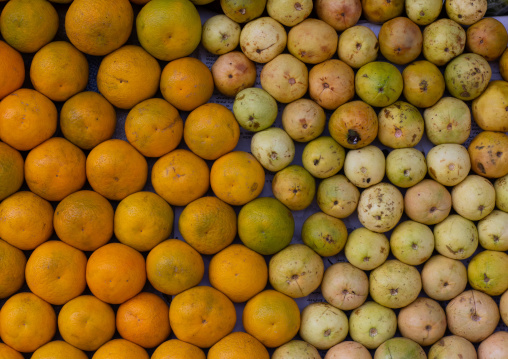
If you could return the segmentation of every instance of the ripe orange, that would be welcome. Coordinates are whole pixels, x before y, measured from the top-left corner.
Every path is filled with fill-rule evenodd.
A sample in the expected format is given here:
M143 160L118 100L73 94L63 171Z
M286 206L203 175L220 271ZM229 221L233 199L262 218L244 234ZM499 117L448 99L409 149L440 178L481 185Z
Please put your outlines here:
M256 198L262 191L265 181L265 173L263 168L254 156L247 152L243 151L234 151L226 154L215 160L211 168L210 175L210 184L215 195L225 202L232 205L242 205Z
M58 14L52 4L45 0L11 0L4 7L0 17L0 31L3 38L9 45L21 52L28 53L34 53L53 39L57 32L59 24Z
M202 158L209 160L214 160L234 149L238 143L240 132L240 127L234 115L228 108L223 105L214 103L208 103L198 107L190 113L186 119L183 133L185 142L190 150Z
M254 358L259 359L269 359L270 356L265 346L255 338L249 334L244 332L233 332L223 338L211 347L208 353L208 359L250 359Z
M151 174L151 181L155 192L163 198L170 204L176 206L184 206L205 194L209 187L210 171L207 164L204 160L188 150L184 149L177 149L157 159L153 166Z
M24 359L23 355L19 352L13 349L7 345L3 343L0 343L0 358L5 359Z
M17 150L2 142L0 142L0 201L19 190L24 180L24 161L22 156Z
M68 343L79 349L87 351L95 351L102 345L111 339L115 333L115 313L110 305L91 295L83 295L72 299L62 306L58 315L58 329L63 339Z
M173 226L174 214L170 205L161 197L153 192L141 191L132 194L123 199L118 205L115 211L114 222L114 232L116 237L120 242L129 246L141 252L150 250L158 244L170 236Z
M60 137L53 137L44 142L31 150L28 154L25 161L25 179L30 190L45 199L52 201L59 201L68 195L81 189L85 183L86 179L85 168L86 157L82 150L64 138Z
M127 359L149 359L148 354L145 349L138 345L134 343L124 339L114 339L109 341L103 345L96 351L92 357L92 359L114 359L118 358Z
M71 43L84 53L97 56L103 56L117 49L127 41L131 33L133 24L134 16L132 7L128 0L118 0L114 1L106 0L74 0L69 7L65 16L65 27L66 33Z
M183 210L180 215L178 224L180 232L187 243L188 243L201 254L214 254L231 244L236 236L237 222L236 213L232 207L216 197L209 196L199 198L188 204Z
M208 268L210 284L217 289L228 296L232 301L238 303L246 301L263 290L266 286L268 278L268 268L264 257L252 250L241 244L232 244L212 257Z
M148 253L146 260L146 271L148 280L156 290L169 295L175 295L195 286L201 282L204 274L204 264L202 256L188 244L178 239L169 239L159 244Z
M168 61L189 55L196 49L200 42L201 38L201 21L200 16L195 6L188 0L150 0L140 11L136 19L136 28L140 44L151 54L159 60Z
M158 90L161 72L160 66L156 59L154 58L140 46L132 45L125 45L104 57L99 67L97 74L97 86L100 93L112 104L117 107L123 109L130 109L137 104L146 99L153 97Z
M24 253L19 249L0 239L0 299L6 298L17 292L23 285L25 281L25 268L27 260Z
M143 256L136 250L126 245L119 243L109 243L94 251L89 258L86 267L86 281L91 292L99 299L107 303L116 304L120 304L133 297L141 291L146 281L145 260Z
M70 43L65 41L54 41L41 48L34 56L30 68L30 79L35 89L54 101L64 101L76 94L84 90L88 82L89 67L86 57Z
M83 351L69 344L64 341L59 340L55 340L48 343L42 346L38 349L32 354L31 359L87 359L88 357Z
M119 333L123 338L135 343L145 348L152 348L157 346L167 339L170 334L169 311L169 307L163 299L154 293L146 292L142 292L122 304L118 308L116 316L116 326Z
M34 294L29 292L21 292L15 294L5 301L0 314L1 338L3 342L19 352L33 352L41 346L49 342L53 337L56 331L56 315L52 306L48 303Z
M110 202L97 192L87 190L83 190L72 193L60 201L55 209L53 220L54 229L58 237L64 242L74 247L83 251L93 251L108 242L113 235L114 211Z
M23 84L25 77L25 68L23 59L20 53L5 42L0 40L0 53L2 53L0 60L0 100L12 92L20 88Z
M158 346L153 353L151 359L186 359L190 358L195 359L207 359L203 351L203 350L194 345L187 343L177 339L171 339L163 343Z
M0 204L0 238L19 249L24 250L31 250L49 239L53 232L53 207L48 201L29 191L19 191L3 200Z
M109 139L113 136L117 121L115 109L101 94L90 91L85 91L77 94L69 99L64 103L60 112L60 128L64 137L77 146L85 150L89 150L104 141Z
M86 286L85 276L85 272L87 260L85 254L81 251L61 241L52 240L39 245L32 253L28 259L25 271L26 282L32 292L51 304L57 305L61 305L78 296L83 292Z
M21 88L2 99L0 103L0 119L0 140L8 144L19 151L25 151L33 148L48 139L55 133L57 125L57 109L53 102L36 90Z
M169 315L171 328L178 339L203 348L209 348L214 344L232 331L236 323L236 311L234 305L223 293L209 286L198 286L187 290L173 297L170 307Z
M160 87L163 97L171 104L180 110L187 111L191 111L204 104L211 98L214 88L214 83L212 74L208 67L197 58L189 57L184 57L170 62L165 66L162 72L160 82Z
M103 142L98 145L91 150L86 160L86 174L88 181L93 189L108 199L113 200L121 200L130 194L142 190L145 185L148 174L148 165L146 159L131 145L126 141L118 139L111 139Z
M177 109L163 99L157 98L151 98L140 103L132 108L125 121L125 132L127 140L142 154L147 157L159 157L164 155L175 149L179 144L183 135L183 121Z
M249 300L245 306L242 319L245 330L266 346L272 348L280 346L291 340L298 332L300 325L300 310L295 300L286 295L274 290L265 290Z

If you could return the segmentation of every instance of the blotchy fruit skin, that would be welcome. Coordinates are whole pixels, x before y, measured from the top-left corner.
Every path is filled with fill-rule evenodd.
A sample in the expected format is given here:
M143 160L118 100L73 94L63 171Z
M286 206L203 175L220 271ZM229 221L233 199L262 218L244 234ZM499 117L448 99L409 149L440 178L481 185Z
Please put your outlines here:
M375 232L382 233L386 232L394 228L400 220L404 210L404 200L402 195L396 187L388 183L383 182L368 188L361 193L358 205L358 218L363 225L368 229Z
M488 4L488 0L477 0L466 2L458 0L446 0L445 3L446 14L447 14L449 18L457 22L462 25L471 25L477 22L482 19L486 12Z
M328 127L331 137L342 146L349 149L357 149L368 145L373 142L377 135L378 129L378 116L372 107L365 102L357 100L345 103L337 108L330 117Z
M445 69L444 75L446 86L451 95L457 98L465 101L472 100L478 97L487 87L491 78L492 72L490 65L484 58L479 55L472 53L466 53L458 56L449 62Z
M472 288L483 292L491 296L497 296L503 294L508 288L508 276L505 275L508 271L508 253L498 251L486 250L479 253L473 257L468 265L468 279Z
M291 27L296 25L301 22L309 16L313 9L313 0L268 0L266 4L266 8L269 16L278 21L282 24L286 26Z
M416 146L420 141L424 132L424 120L418 109L414 106L404 101L397 101L379 111L378 118L379 123L378 138L383 145L393 148L406 148Z
M508 135L502 132L486 131L482 131L472 140L468 148L468 150L471 160L471 167L474 172L481 176L489 178L497 178L505 176L508 172Z

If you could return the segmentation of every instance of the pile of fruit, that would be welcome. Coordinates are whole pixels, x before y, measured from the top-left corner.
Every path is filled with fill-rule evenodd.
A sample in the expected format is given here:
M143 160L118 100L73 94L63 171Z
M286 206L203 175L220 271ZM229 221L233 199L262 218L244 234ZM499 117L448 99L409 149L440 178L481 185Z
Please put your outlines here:
M508 358L508 36L505 19L486 17L488 0L50 0L0 1L0 358L184 359L253 358Z

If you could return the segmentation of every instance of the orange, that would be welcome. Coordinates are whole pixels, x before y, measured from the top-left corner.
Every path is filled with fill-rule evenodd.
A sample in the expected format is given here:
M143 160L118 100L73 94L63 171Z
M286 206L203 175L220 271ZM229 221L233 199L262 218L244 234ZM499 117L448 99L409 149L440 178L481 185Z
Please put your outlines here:
M184 206L205 194L209 187L210 171L206 162L201 158L190 151L185 149L177 149L158 159L153 166L151 174L151 181L155 192L172 205L177 206Z
M130 0L132 3L140 5L143 5L150 1L151 0Z
M232 205L242 205L257 197L262 192L265 181L265 173L263 168L254 156L247 152L243 151L234 151L226 154L215 160L211 168L210 175L210 184L215 195L225 202Z
M0 314L1 338L3 342L19 352L32 352L50 341L56 332L56 315L52 306L48 303L34 294L29 292L21 292L15 294L5 301Z
M68 343L79 349L87 351L95 351L102 345L111 339L115 333L115 313L110 305L91 295L83 295L72 299L62 306L58 315L58 329L63 339Z
M136 21L136 28L139 41L141 45L151 54L159 60L168 61L189 55L196 49L200 42L201 38L201 18L195 6L188 0L151 0L141 10L137 16Z
M214 103L209 103L200 106L191 112L186 119L184 129L184 139L189 149L202 158L209 160L214 160L234 149L238 143L240 132L240 127L234 115L228 108L223 105Z
M144 191L140 191L132 194L123 199L118 205L115 211L114 220L114 232L116 237L120 242L129 246L141 252L150 250L158 244L170 236L173 226L174 214L172 208L163 198L152 192Z
M54 101L64 101L79 92L84 90L88 82L88 62L85 56L71 44L65 41L56 41L48 44L41 48L34 56L30 68L30 79L35 89Z
M0 99L4 98L5 96L18 89L22 86L25 78L25 68L23 59L20 53L5 42L0 40L0 52L2 55L0 59Z
M145 260L143 256L136 250L126 245L119 243L109 243L94 251L89 258L86 267L86 281L90 290L96 297L105 302L113 304L120 304L133 297L141 291L146 281Z
M207 359L202 349L196 346L182 341L177 339L171 339L159 345L152 354L151 359L186 359L190 358L195 359Z
M57 109L53 102L45 96L35 90L20 88L4 98L0 103L0 131L0 140L20 151L30 150L51 137L55 133L57 125Z
M204 104L211 98L214 90L214 83L211 71L203 62L196 58L190 57L184 57L170 62L165 66L161 74L160 85L161 92L164 98L171 104L180 110L187 111L191 111Z
M50 201L59 201L68 195L81 189L85 183L86 179L85 168L86 157L82 150L64 138L60 137L53 137L34 148L28 154L25 161L25 179L31 191Z
M145 349L138 345L127 340L123 339L113 339L103 345L96 351L92 357L92 359L149 359L148 354Z
M169 315L171 327L177 338L184 341L202 348L209 348L232 331L236 323L236 311L232 302L223 294L219 291L209 286L198 286L187 290L175 296L171 301Z
M134 17L133 10L131 5L128 0L74 0L69 7L65 16L65 27L66 33L71 43L82 52L92 55L101 56L108 54L123 45L128 39L131 33Z
M25 281L25 272L26 258L24 253L19 249L0 239L0 299L6 298L17 292L23 285Z
M88 357L82 350L78 349L64 341L59 340L55 340L48 343L42 346L38 349L32 354L31 359L88 359Z
M154 57L153 57L140 46L132 45L126 45L105 56L102 60L97 73L97 87L100 93L112 104L117 107L123 109L130 109L140 102L154 96L158 89L161 73L160 65Z
M19 190L24 180L24 161L22 156L17 150L2 142L0 142L0 201Z
M0 31L3 38L9 45L21 52L28 53L34 53L53 39L57 32L59 24L58 14L52 4L45 0L11 0L5 6L0 17Z
M255 338L249 334L244 332L233 332L219 341L211 347L208 353L208 359L250 359L254 358L259 359L269 359L270 355L264 345Z
M159 244L150 251L146 258L146 271L148 280L156 290L169 295L175 295L199 284L203 278L204 272L204 261L200 254L189 245L181 240L175 239L169 239Z
M238 234L241 241L249 248L263 255L271 255L278 252L287 246L291 242L294 233L295 223L292 213L284 204L275 198L271 197L259 197L244 205L241 209L238 215Z
M153 348L160 344L169 337L170 333L169 314L169 307L163 299L154 293L142 292L129 300L121 304L118 308L116 318L116 326L119 333L123 338L135 343L145 348Z
M133 193L142 190L146 183L148 172L148 165L146 159L131 145L126 141L118 139L112 139L102 142L91 150L86 160L86 175L89 183L94 190L110 200L120 200Z
M0 358L5 359L24 359L23 355L17 351L13 349L7 345L3 343L0 343Z
M188 243L201 254L215 254L233 242L235 238L237 226L236 221L236 213L232 207L216 197L207 196L199 198L188 204L183 210L180 215L178 224L180 232L187 243Z
M0 204L0 238L12 245L22 250L32 250L42 243L49 239L53 232L53 207L48 201L29 191L19 191L3 200Z
M263 290L266 286L268 278L268 268L265 260L263 256L241 244L232 244L212 257L208 268L210 284L228 296L234 302L240 303L246 301Z
M80 190L69 195L60 201L55 209L53 220L54 229L58 237L65 243L83 251L93 251L106 243L111 239L113 232L114 211L110 202L97 192L86 190Z
M125 124L125 132L127 140L142 154L147 157L159 157L175 149L179 144L183 135L183 121L177 109L163 99L157 98L153 98L144 101L133 107L126 117Z
M60 128L64 137L77 146L85 150L89 150L102 142L111 138L114 134L117 121L115 108L100 94L90 91L85 91L77 94L68 99L63 105L60 114Z
M298 332L300 325L300 310L295 300L286 295L274 290L265 290L249 300L245 306L242 319L245 331L253 336L267 347L274 348L282 345L294 338Z
M81 294L84 290L86 286L85 275L85 271L87 260L85 254L81 251L61 241L52 240L39 245L32 253L28 259L26 266L25 273L26 281L29 288L32 292L51 304L57 305L61 305Z

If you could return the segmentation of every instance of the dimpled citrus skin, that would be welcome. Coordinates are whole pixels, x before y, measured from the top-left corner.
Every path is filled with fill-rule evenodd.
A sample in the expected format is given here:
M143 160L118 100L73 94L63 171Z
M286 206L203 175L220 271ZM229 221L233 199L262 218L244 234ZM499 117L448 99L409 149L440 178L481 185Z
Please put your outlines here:
M151 54L157 59L165 61L170 61L182 57L190 55L197 47L201 39L201 21L200 16L195 6L188 0L151 0L142 9L139 13L136 19L136 28L140 44Z
M117 0L113 1L105 0L73 0L65 16L65 29L71 43L84 53L97 56L103 56L117 49L125 43L131 34L134 16L132 7L128 0Z

